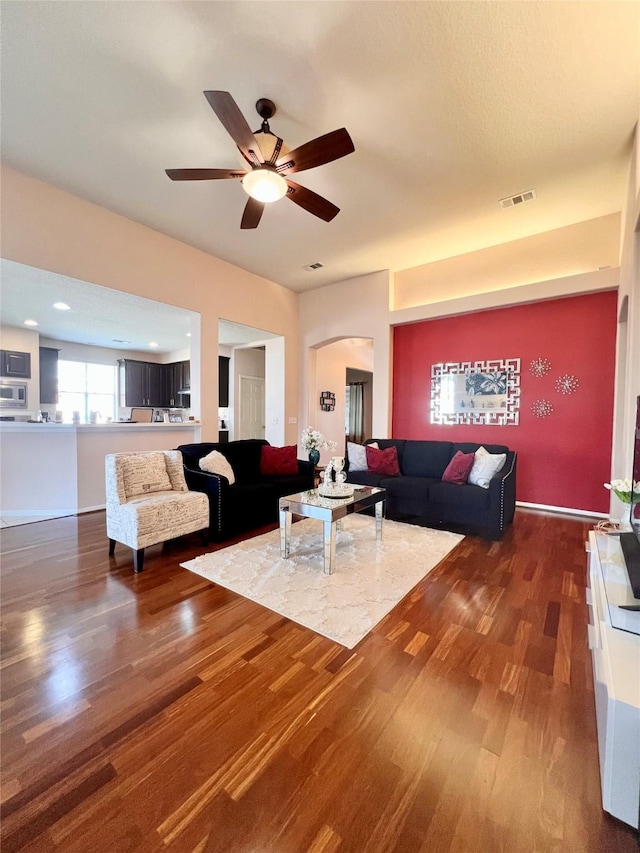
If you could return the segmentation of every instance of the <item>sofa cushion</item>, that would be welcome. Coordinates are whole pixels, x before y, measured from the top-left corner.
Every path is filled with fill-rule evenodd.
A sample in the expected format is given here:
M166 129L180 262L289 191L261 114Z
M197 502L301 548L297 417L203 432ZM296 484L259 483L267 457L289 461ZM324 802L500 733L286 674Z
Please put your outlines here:
M347 477L347 482L358 485L380 487L381 481L385 479L384 475L374 473L368 470L366 471L359 471L353 472L349 471Z
M484 489L488 489L491 480L494 475L501 470L504 465L506 458L506 453L494 454L490 453L482 446L476 449L474 463L468 478L470 484L479 486Z
M275 477L271 479L271 483L276 491L277 497L281 497L308 490L313 488L313 478L305 474L296 473L296 475L284 476Z
M260 473L264 476L293 476L298 474L297 445L279 447L275 447L268 445L261 447Z
M451 450L452 446L450 442L442 441L423 441L414 440L406 442L402 460L402 473L411 476L434 478L440 480L452 456Z
M146 452L125 457L121 460L121 466L125 495L127 499L137 496L162 491L171 491L172 485L167 470L165 456L161 450L156 452Z
M459 486L451 483L437 482L429 486L429 500L438 504L450 504L459 507L464 507L475 510L485 510L489 507L490 499L489 491L477 486L469 485Z
M360 445L353 442L347 442L348 471L364 471L368 470L366 451L366 446ZM378 444L375 442L371 442L368 446L378 449Z
M388 502L388 510L390 514L409 515L413 516L428 515L428 509L430 501L429 494L430 486L438 481L430 478L420 477L400 476L381 480L380 486L386 490Z
M399 475L400 471L398 461L397 451L395 447L390 447L383 450L375 448L370 444L365 447L368 468L371 473L387 476Z
M267 441L260 439L244 439L218 445L217 449L227 458L235 473L237 483L251 483L260 481L261 477L260 471L261 453L262 447L268 445Z
M230 485L235 484L235 476L232 467L226 458L219 451L215 450L198 460L200 469L206 472L223 476L228 480Z
M461 451L456 451L452 459L445 470L442 477L442 481L458 485L463 485L467 483L469 475L473 467L475 459L475 453L470 453L466 454Z

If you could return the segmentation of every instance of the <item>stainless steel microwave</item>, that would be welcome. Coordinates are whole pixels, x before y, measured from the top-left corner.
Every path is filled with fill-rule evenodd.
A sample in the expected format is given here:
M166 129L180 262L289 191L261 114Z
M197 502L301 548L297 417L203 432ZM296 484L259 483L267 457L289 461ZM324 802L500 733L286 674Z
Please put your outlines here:
M26 408L27 404L27 383L11 382L2 379L0 382L0 408Z

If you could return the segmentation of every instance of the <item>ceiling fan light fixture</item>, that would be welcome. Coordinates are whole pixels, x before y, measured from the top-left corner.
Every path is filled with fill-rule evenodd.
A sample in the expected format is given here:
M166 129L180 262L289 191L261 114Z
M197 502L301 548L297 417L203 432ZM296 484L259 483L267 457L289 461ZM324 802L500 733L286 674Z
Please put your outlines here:
M283 177L271 169L264 167L254 169L246 174L242 179L243 187L250 197L258 201L264 203L270 203L278 200L284 197L287 191L287 182Z

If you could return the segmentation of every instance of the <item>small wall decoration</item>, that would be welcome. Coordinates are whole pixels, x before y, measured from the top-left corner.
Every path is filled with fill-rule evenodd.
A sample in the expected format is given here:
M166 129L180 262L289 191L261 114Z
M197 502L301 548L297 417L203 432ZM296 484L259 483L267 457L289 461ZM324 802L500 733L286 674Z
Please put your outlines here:
M320 397L320 409L327 412L335 410L335 394L331 392L327 391L322 391Z
M535 400L531 407L531 409L535 417L542 418L550 416L553 411L553 406L550 401L545 399Z
M566 374L559 377L556 381L556 391L564 395L568 395L573 393L579 388L579 381L574 375Z
M549 360L543 357L539 357L532 360L530 364L530 371L535 377L540 378L548 374L551 369L551 364Z
M457 424L517 425L519 421L520 391L520 358L469 362L433 364L431 370L431 423L448 425Z

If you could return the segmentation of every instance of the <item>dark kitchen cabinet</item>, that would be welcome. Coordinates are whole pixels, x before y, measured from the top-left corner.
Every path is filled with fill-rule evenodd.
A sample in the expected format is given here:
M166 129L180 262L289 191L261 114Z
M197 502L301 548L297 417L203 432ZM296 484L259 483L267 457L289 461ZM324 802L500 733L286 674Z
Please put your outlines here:
M230 357L219 356L219 407L229 407L229 369Z
M190 380L190 361L161 364L121 358L119 362L119 406L139 406L161 408L185 408L189 406Z
M4 377L24 378L31 379L31 357L30 353L5 350L0 350L0 375Z
M188 407L190 398L190 361L183 361L172 363L164 366L166 370L166 400L165 405L171 407Z
M39 347L39 354L40 397L40 404L56 404L58 401L58 349L47 347Z
M119 362L119 388L120 406L164 407L166 403L166 378L165 365L122 358Z

